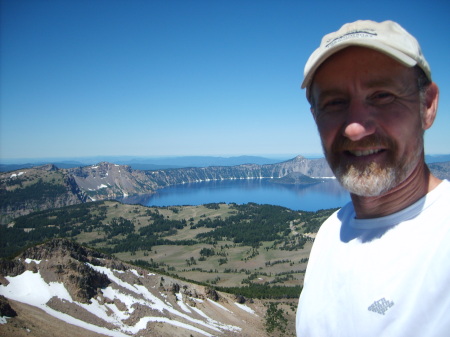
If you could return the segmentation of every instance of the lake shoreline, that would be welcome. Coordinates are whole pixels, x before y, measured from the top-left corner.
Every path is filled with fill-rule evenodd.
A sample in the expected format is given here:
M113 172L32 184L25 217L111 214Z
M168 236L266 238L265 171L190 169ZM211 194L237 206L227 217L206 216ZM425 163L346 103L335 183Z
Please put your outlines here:
M262 204L271 204L286 207L294 210L315 211L322 209L341 207L350 201L349 193L340 186L336 179L327 178L324 182L313 184L277 184L266 179L224 180L204 181L167 187L148 194L124 197L114 199L126 204L138 204L146 206L170 206L199 205L213 203L230 203L243 204L251 202Z

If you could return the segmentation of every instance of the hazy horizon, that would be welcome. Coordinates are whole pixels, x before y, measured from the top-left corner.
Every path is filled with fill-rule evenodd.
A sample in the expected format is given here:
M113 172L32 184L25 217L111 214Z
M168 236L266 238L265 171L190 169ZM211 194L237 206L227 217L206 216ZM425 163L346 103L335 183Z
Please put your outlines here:
M102 155L89 156L71 157L59 157L37 158L0 158L0 164L17 164L30 163L53 162L68 162L72 161L75 162L92 161L92 160L108 158L120 160L140 160L138 159L147 160L157 160L187 158L222 158L226 159L244 157L249 157L273 159L291 159L300 155L306 158L319 158L323 157L323 154L309 154L305 155L301 154L269 154L265 155L225 155L227 156L219 155L187 155L147 156L117 155L104 156Z
M127 155L121 156L103 156L67 157L43 158L18 158L16 159L0 158L0 165L11 165L38 164L61 163L78 163L87 165L96 164L103 161L112 162L144 164L156 164L163 163L167 165L171 161L195 160L199 161L202 159L221 160L245 158L265 159L275 161L284 161L293 159L299 155L308 159L317 159L324 158L324 154L287 154L283 155L279 154L274 155L267 154L269 155L258 155L214 156L203 155L191 156L187 155L177 156L131 156ZM427 162L433 162L433 158L444 159L438 161L450 161L450 153L443 153L439 154L427 154L425 155Z

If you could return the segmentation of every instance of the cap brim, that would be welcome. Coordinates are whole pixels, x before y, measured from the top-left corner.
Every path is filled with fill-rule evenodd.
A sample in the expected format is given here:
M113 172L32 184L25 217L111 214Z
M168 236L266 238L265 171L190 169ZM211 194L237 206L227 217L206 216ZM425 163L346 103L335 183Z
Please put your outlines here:
M352 46L360 46L369 48L380 52L396 60L402 64L408 67L412 67L417 64L416 60L405 54L385 44L375 40L369 39L359 39L357 40L352 40L347 42L343 42L330 48L323 53L314 63L310 68L303 81L300 87L303 89L309 86L316 71L329 57L345 48Z

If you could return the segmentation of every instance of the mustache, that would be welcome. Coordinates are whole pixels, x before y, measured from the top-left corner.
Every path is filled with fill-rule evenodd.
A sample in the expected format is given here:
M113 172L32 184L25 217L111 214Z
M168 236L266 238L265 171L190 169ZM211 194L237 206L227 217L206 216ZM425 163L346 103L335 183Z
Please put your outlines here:
M367 148L374 148L378 147L386 149L396 149L396 143L390 138L384 136L378 135L371 135L361 139L357 141L353 141L346 137L342 136L337 137L333 143L331 149L332 153L340 153L344 151L349 151L362 149Z

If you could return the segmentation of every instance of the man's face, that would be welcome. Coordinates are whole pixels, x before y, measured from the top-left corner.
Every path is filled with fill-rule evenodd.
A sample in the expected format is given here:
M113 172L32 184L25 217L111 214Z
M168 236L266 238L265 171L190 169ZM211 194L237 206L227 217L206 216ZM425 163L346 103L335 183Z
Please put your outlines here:
M405 180L420 161L423 153L423 129L420 111L421 103L415 70L404 66L387 56L371 49L359 47L349 47L330 57L316 72L311 89L311 95L313 103L312 111L316 121L327 160L334 173L344 187L354 194L364 196L376 196L384 194Z

